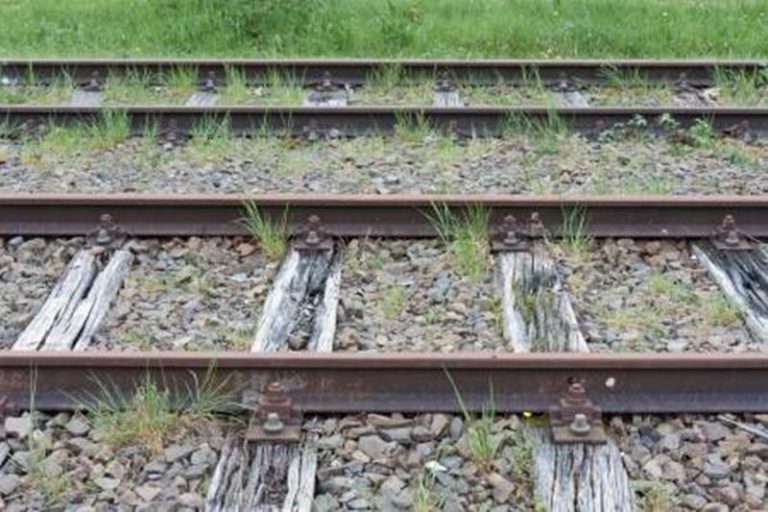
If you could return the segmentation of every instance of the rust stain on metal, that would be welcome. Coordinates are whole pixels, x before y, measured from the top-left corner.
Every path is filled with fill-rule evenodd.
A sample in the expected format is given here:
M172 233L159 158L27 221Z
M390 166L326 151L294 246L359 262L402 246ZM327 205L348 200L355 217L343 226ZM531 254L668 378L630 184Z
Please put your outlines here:
M214 379L233 389L242 383L260 383L259 390L268 382L277 381L283 385L297 410L319 413L458 411L455 393L446 377L446 370L450 373L469 408L480 411L487 402L492 388L498 412L545 411L559 403L563 391L569 382L583 382L595 407L609 413L674 412L768 412L768 354L701 355L505 354L369 354L135 353L15 353L5 353L0 360L0 393L23 407L29 402L31 367L37 374L36 403L41 410L71 409L96 391L93 382L107 382L128 393L148 374L172 391L184 392L194 381L192 374L203 375L213 364L216 369Z
M121 226L133 236L226 236L247 234L240 222L243 202L248 198L268 216L280 220L287 210L291 229L306 231L305 221L313 215L322 219L322 230L337 237L373 236L378 237L435 237L434 227L424 215L437 201L458 213L476 204L490 210L490 222L493 230L499 230L509 215L521 220L536 217L537 230L530 222L527 228L529 236L540 236L544 229L556 237L564 224L564 212L577 207L585 212L585 233L593 237L680 238L708 238L727 214L738 219L740 233L755 238L768 236L768 198L761 196L655 196L624 198L592 196L438 195L403 194L390 196L323 194L276 194L245 196L234 194L188 195L160 194L112 194L108 195L0 193L0 235L77 236L92 232L94 220L106 213L119 220Z

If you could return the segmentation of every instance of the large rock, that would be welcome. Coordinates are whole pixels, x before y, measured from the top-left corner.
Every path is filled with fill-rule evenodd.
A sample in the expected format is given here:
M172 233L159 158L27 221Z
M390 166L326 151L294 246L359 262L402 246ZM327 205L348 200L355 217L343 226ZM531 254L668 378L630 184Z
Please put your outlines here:
M20 417L9 416L5 418L4 425L4 429L7 435L23 439L28 436L32 429L32 425L31 416L27 414Z
M359 438L358 443L358 448L364 453L373 459L378 459L386 456L393 447L393 443L386 442L377 435L368 435Z

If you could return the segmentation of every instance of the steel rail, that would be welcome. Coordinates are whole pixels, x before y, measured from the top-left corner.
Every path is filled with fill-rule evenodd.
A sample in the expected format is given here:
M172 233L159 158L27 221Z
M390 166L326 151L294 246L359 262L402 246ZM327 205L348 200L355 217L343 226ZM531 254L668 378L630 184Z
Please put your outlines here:
M133 133L139 135L148 127L158 128L162 135L189 134L203 120L216 120L226 124L233 134L248 135L266 130L288 135L319 135L352 136L393 133L398 125L408 120L425 122L434 129L450 132L462 137L502 135L517 124L527 123L533 126L546 126L555 117L569 129L586 134L598 134L620 123L627 123L639 117L646 118L650 130L660 131L657 120L666 114L686 128L701 119L708 121L717 132L749 130L758 133L768 133L768 107L587 107L559 108L533 107L486 107L360 106L338 107L151 106L135 105L116 107L92 107L25 105L0 105L0 117L10 128L31 130L50 123L68 125L97 120L109 112L127 115Z
M470 410L480 410L492 398L497 412L545 411L555 404L573 380L582 381L591 400L606 413L661 413L768 412L768 354L699 355L637 354L525 354L521 355L468 353L335 354L292 353L287 354L156 352L134 353L84 352L77 353L5 352L0 356L0 395L17 408L27 408L32 396L36 407L43 410L65 410L80 407L99 395L100 385L128 397L139 382L149 377L173 393L183 395L208 378L207 385L233 392L260 392L268 382L280 381L300 411L320 413L458 411L457 392Z
M454 60L402 59L131 59L41 59L7 58L0 61L0 79L8 83L23 82L50 83L65 76L79 84L89 83L95 77L103 79L116 72L131 70L150 75L167 73L180 67L195 68L200 82L213 78L218 83L224 83L229 69L236 69L249 83L264 83L269 81L269 75L275 70L292 75L307 85L318 83L328 74L337 82L352 85L362 85L377 71L383 68L397 68L405 76L447 76L459 81L496 84L501 80L514 83L538 80L548 84L565 79L599 84L610 80L610 73L631 73L645 80L670 82L682 79L695 86L708 86L715 83L716 69L731 72L757 72L766 66L766 60L637 60L627 59L605 60Z
M98 224L100 215L108 214L132 236L226 236L247 234L241 223L244 201L248 200L275 221L287 213L292 228L302 224L311 215L318 215L325 229L336 237L432 237L436 235L429 217L435 205L446 205L455 215L461 215L474 205L489 209L491 228L499 226L508 214L525 223L535 212L551 235L560 236L566 217L583 219L583 234L598 238L613 237L656 238L700 238L710 236L726 215L732 215L742 232L753 237L768 237L768 196L655 196L639 197L474 195L353 195L331 194L187 195L4 193L0 193L0 236L76 236L92 232Z

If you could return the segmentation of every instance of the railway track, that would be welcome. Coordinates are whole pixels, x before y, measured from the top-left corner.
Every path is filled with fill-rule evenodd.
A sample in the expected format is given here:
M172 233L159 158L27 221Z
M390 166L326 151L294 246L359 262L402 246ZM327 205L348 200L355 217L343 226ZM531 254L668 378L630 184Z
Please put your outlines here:
M264 459L277 475L288 470L282 450L289 450L288 460L302 460L298 487L313 490L319 455L315 444L324 438L293 415L335 415L365 411L378 414L471 413L486 410L490 399L496 413L549 412L555 443L543 436L541 458L532 478L542 482L588 443L598 443L583 454L588 465L567 470L568 478L581 479L591 464L607 464L614 469L599 476L612 490L619 510L631 510L633 501L615 441L603 431L599 414L762 412L768 408L765 397L768 355L758 351L747 354L587 354L580 326L574 323L568 295L559 285L545 248L535 240L543 234L524 223L520 230L505 216L515 214L526 220L535 212L546 228L564 222L568 209L581 208L592 214L585 233L595 237L686 238L701 249L700 261L712 266L712 279L725 278L753 336L765 336L763 310L748 298L750 287L766 286L756 276L727 273L731 263L761 259L759 246L742 247L751 237L764 236L764 205L760 198L647 198L643 199L466 197L440 197L457 218L479 203L495 212L490 228L496 247L496 268L504 283L499 288L505 351L437 353L424 351L348 353L336 346L336 309L348 268L337 266L342 248L333 239L356 237L436 237L436 233L425 216L438 197L251 197L253 204L278 219L288 207L296 236L272 282L251 351L220 351L213 353L88 350L87 344L109 313L93 305L110 306L119 290L96 283L127 279L110 268L135 249L142 274L154 253L120 244L126 236L140 244L146 236L242 236L238 223L245 196L219 197L63 196L30 194L2 197L2 235L81 235L93 232L99 215L111 214L120 229L111 223L89 240L99 248L91 282L81 285L81 276L91 275L81 263L90 248L77 249L42 308L0 360L0 388L5 414L14 419L20 410L73 411L87 407L99 384L119 396L131 396L143 382L158 382L174 396L183 397L202 382L232 399L221 402L219 412L232 412L233 405L254 409L246 435L250 446L237 451L237 437L222 447L207 496L224 507L238 478L224 469ZM300 325L317 325L317 318L334 319L332 324L311 335L330 339L338 353L312 353L308 346L293 347L297 324L285 323L285 318L299 318L307 312L315 319ZM579 489L568 488L540 494L546 503L579 499ZM733 236L738 250L711 248L704 240L722 227L714 242L729 244ZM525 307L533 307L551 320L534 325ZM277 433L268 433L270 413L283 422ZM417 257L408 248L406 256L436 263L436 256L428 251ZM722 222L728 214L745 223L746 230ZM76 322L83 322L88 335L79 334ZM193 256L181 253L170 258L195 260ZM72 297L63 302L64 289L71 289ZM52 334L78 331L73 338ZM314 215L321 217L323 224L305 218ZM169 269L166 255L158 268ZM553 344L539 347L542 339Z
M553 124L593 135L643 118L651 129L661 130L672 120L684 129L701 120L711 123L715 131L729 133L764 132L768 129L768 109L760 105L719 105L700 91L714 84L717 73L758 75L764 71L764 63L757 61L562 61L159 61L155 60L31 61L10 59L0 64L0 78L7 88L41 85L66 77L75 86L70 99L61 105L7 104L0 107L0 117L5 119L7 130L30 130L49 123L66 124L88 122L112 113L125 114L134 133L138 134L152 126L167 136L190 134L202 122L214 120L227 126L232 133L244 135L266 130L286 134L316 137L393 133L399 125L417 123L464 137L497 136L514 126L548 126ZM183 67L201 91L191 90L182 107L159 98L160 106L130 102L114 106L102 105L100 91L111 77L131 70L149 77L143 87L149 87L158 77ZM678 88L675 104L644 106L643 102L630 106L593 105L578 87L606 85L611 74L628 74L635 80L666 84ZM244 87L256 87L275 73L289 74L292 87L305 88L303 103L291 105L278 98L263 105L219 105L218 88L226 87L228 70L236 70ZM397 80L427 76L429 81L441 76L432 95L396 106L385 98L364 104L351 100L380 69L397 69ZM512 91L502 92L492 106L463 101L461 83L487 84L491 82L513 88L527 80L551 92L543 103L514 97Z
M533 74L546 83L555 83L565 79L578 80L593 83L605 83L611 71L637 74L646 80L669 82L684 79L697 88L714 85L716 70L731 72L758 72L765 69L766 62L762 60L481 60L353 59L279 59L268 60L230 59L24 59L8 58L0 61L0 76L7 82L20 82L51 83L66 76L79 84L87 84L95 78L103 80L116 73L123 73L127 70L159 75L181 67L194 69L198 80L202 83L212 78L219 84L225 84L228 70L236 70L244 74L246 80L252 84L266 83L270 72L283 72L295 76L305 85L319 84L328 74L335 81L356 86L364 84L376 72L383 68L397 68L407 77L433 77L443 75L458 81L495 84L500 80L518 83L530 80Z
M175 397L187 397L202 382L229 398L211 411L250 411L250 424L214 450L207 509L228 511L241 494L246 501L294 499L298 510L309 510L316 480L367 463L367 471L397 465L361 441L348 465L322 467L320 443L328 442L335 423L356 425L354 437L341 442L358 446L358 437L369 439L388 429L420 421L432 427L439 412L467 421L467 435L476 435L472 414L538 412L550 415L546 429L531 428L540 438L530 479L536 481L536 497L553 509L633 510L633 491L617 445L622 428L606 429L600 414L710 414L730 411L748 415L726 423L757 438L767 436L748 414L767 412L768 356L761 347L768 341L768 256L756 239L768 236L767 203L761 196L634 197L389 195L117 195L0 194L0 271L20 276L14 300L25 307L38 301L0 357L0 409L18 440L0 443L0 468L11 451L20 465L25 410L88 411L89 403L105 385L117 396L132 396L153 381ZM532 75L566 98L574 84L606 85L610 73L630 73L650 82L678 82L695 91L715 84L718 72L763 73L763 62L6 61L0 64L3 83L52 85L66 75L77 87L70 106L8 105L0 107L11 127L77 123L103 117L105 112L125 114L134 132L152 123L167 134L187 134L202 119L226 121L236 134L264 128L305 135L339 136L394 131L403 118L469 135L501 134L513 117L542 125L556 118L578 131L598 132L641 116L651 121L667 113L684 127L704 118L718 131L765 132L767 108L721 107L216 106L217 91L234 68L251 88L268 82L274 69L300 77L301 86L364 88L377 70L396 67L404 78L450 78L458 84L522 84ZM472 282L447 271L440 252L435 213L466 219L479 209L487 214L495 278ZM202 90L185 106L100 106L99 87L128 68L159 77L181 66L193 69ZM254 339L214 352L193 352L196 346L183 336L152 351L115 342L115 350L103 350L124 325L151 324L149 337L183 318L185 332L202 328L218 332L261 309ZM594 318L637 301L651 301L641 315L651 312L663 318L649 330L670 353L616 353ZM261 259L243 261L256 250L242 224L246 202L274 223L285 218L293 238L278 267ZM437 324L438 338L455 339L456 333L470 340L438 344L430 329L360 333L377 323L392 322L387 313L367 315L373 300L404 301L398 294L408 288L428 309L399 318L399 324ZM595 262L555 263L549 242L596 240L603 260L592 272L577 308L566 280ZM695 471L710 496L765 505L759 490L737 489L721 496L719 450ZM17 252L54 254L61 272L24 263L15 269ZM713 338L725 339L699 346L689 325L717 314L726 325L707 323ZM446 433L448 422L427 435L415 428L399 448L413 444L419 450ZM392 244L363 258L344 259L354 246L377 238ZM163 306L162 299L143 303L141 294L184 288L181 294L168 300L181 305L181 313ZM509 494L497 489L510 474L508 468L493 462L493 501L509 502ZM211 289L210 276L197 266L222 265L225 285ZM468 297L483 305L475 312L445 290L473 288ZM235 242L214 239L223 254L204 255L207 250L197 237L234 237ZM23 288L28 276L45 276L47 299L40 298L38 282ZM495 335L481 321L491 308L498 308ZM52 243L53 249L27 237L78 237ZM362 424L336 415L370 413ZM685 434L721 440L726 433ZM322 415L328 423L320 430L311 415ZM231 304L220 298L232 295L248 298ZM433 473L449 472L434 458ZM632 290L630 301L611 288ZM219 297L202 307L196 297ZM671 459L658 462L666 476ZM146 311L159 310L160 322Z
M562 235L562 226L569 216L577 215L584 235L597 238L616 237L649 238L708 238L727 215L733 216L742 232L754 238L768 236L766 214L768 200L760 196L669 196L647 197L465 195L325 195L321 194L207 195L98 194L2 193L0 197L0 235L68 236L90 233L101 215L109 214L129 233L135 236L230 236L247 234L241 223L245 201L249 201L271 219L278 220L287 212L289 222L294 228L313 215L318 216L326 232L338 237L374 237L397 238L432 237L436 235L430 216L436 207L447 206L455 215L463 215L469 208L480 207L489 210L491 225L498 227L508 215L515 216L524 231L528 221L535 214L545 231L554 236Z

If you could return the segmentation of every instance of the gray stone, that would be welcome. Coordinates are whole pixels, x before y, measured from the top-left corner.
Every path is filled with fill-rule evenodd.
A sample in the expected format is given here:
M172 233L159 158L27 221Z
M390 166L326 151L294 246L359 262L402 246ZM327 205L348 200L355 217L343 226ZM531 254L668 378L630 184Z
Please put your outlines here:
M486 479L491 485L493 489L492 493L495 501L498 503L506 503L514 490L514 485L506 479L497 473L493 472L486 476Z
M704 467L704 473L707 477L715 479L721 479L727 477L731 472L731 468L716 455L711 455Z
M371 509L371 505L369 501L363 498L356 498L346 503L347 507L352 510L367 510Z
M415 442L420 443L431 441L434 437L430 429L421 425L418 425L412 429L411 433L411 437Z
M21 478L14 474L2 474L0 477L0 494L6 496L14 492L21 482Z
M315 496L312 505L312 510L319 512L329 512L339 510L340 506L338 502L334 497L329 494L322 494Z
M450 417L445 414L438 414L433 415L430 427L433 436L437 437L442 435L450 424Z
M319 439L317 444L319 449L337 449L341 447L344 443L345 439L342 435L337 433L327 437L323 437Z
M712 496L716 498L720 501L730 506L736 506L743 502L743 500L737 488L732 484L721 487L715 487L711 492Z
M701 422L699 425L704 435L709 442L714 442L722 439L726 437L731 433L730 429L721 423L717 422Z
M702 496L697 495L693 494L685 494L681 500L681 504L689 508L694 510L698 510L702 508L708 501Z
M683 482L686 477L685 467L681 464L672 460L667 460L662 466L663 478L667 480L671 480L679 482Z
M188 492L182 494L177 498L179 503L183 506L195 509L199 509L203 507L204 501L202 497L196 493L192 493Z
M75 436L83 436L90 430L90 426L87 421L83 418L79 416L74 416L65 426L66 430L71 434Z
M658 443L658 447L663 451L670 452L676 452L680 447L680 435L676 433L664 435Z
M143 500L148 502L153 500L163 489L160 487L153 485L146 484L136 487L135 490L136 494Z
M117 488L120 482L118 479L105 477L95 478L94 482L104 491L109 491L113 490Z
M164 449L165 460L172 463L178 460L186 457L192 453L195 449L195 447L191 445L185 444L183 445L175 444L168 447Z
M458 416L454 416L450 424L450 435L452 439L457 440L462 436L464 428L463 420Z
M144 471L148 473L164 473L167 469L168 465L161 461L153 461L144 466Z
M359 438L358 443L358 448L364 453L373 459L377 459L383 457L392 449L392 445L383 440L377 435L369 435Z
M353 479L343 476L334 476L325 480L321 481L319 486L321 491L333 494L338 494L353 487L354 483Z
M397 428L381 429L379 432L382 438L388 441L393 441L398 443L407 445L411 443L411 433L412 429L409 427L403 427Z
M720 503L710 503L701 508L701 512L729 512L730 510L728 506L724 504Z
M650 460L645 464L644 464L642 468L647 477L651 479L657 479L661 478L664 472L663 471L661 463L658 457Z
M4 427L6 434L24 439L28 436L32 429L31 415L26 414L20 417L9 416L5 418Z
M207 444L202 447L193 453L190 458L190 462L194 465L204 464L205 465L211 465L217 463L217 456L216 451L212 450Z
M11 460L25 471L27 471L29 468L30 453L27 451L17 451L12 454Z
M97 444L90 441L86 438L76 437L67 441L67 447L76 455L82 455L86 457L93 457L98 452L99 448Z

